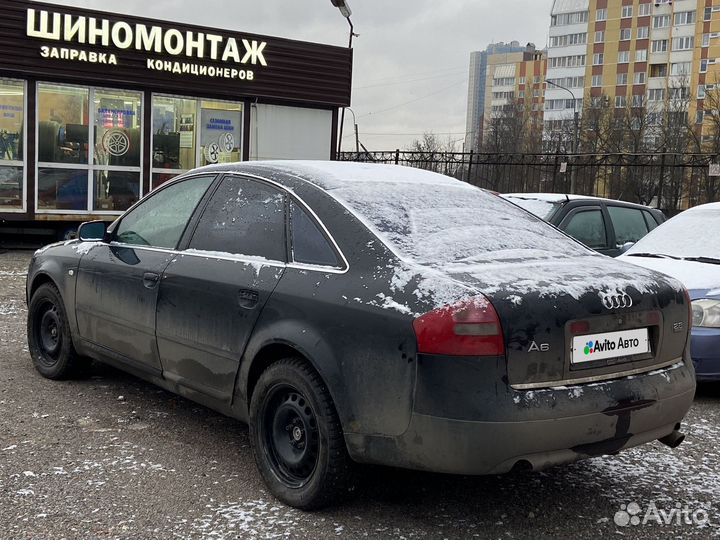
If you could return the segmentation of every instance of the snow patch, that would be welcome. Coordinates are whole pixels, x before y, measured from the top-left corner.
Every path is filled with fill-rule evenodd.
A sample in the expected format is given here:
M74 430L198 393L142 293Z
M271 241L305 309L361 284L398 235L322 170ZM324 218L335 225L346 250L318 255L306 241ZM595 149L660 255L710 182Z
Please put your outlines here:
M297 529L303 515L299 511L282 507L276 506L267 501L260 499L256 500L205 505L209 512L194 520L191 524L193 530L202 535L206 535L216 539L227 540L239 538L282 538L288 536L288 531Z
M256 278L264 268L267 266L274 266L279 263L260 256L252 256L216 251L209 251L194 249L187 249L184 253L197 256L202 256L210 258L226 259L250 265L255 270Z
M88 241L86 242L80 242L73 245L70 247L79 255L85 255L95 247L104 244L100 241Z

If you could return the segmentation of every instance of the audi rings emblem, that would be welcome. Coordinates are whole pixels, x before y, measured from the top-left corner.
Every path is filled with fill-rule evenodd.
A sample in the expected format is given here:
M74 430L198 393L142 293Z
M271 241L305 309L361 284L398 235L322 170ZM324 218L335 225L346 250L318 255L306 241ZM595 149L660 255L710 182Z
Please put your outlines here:
M607 309L616 309L629 308L633 306L633 301L631 297L626 293L617 293L613 294L607 293L601 293L600 297L603 304Z

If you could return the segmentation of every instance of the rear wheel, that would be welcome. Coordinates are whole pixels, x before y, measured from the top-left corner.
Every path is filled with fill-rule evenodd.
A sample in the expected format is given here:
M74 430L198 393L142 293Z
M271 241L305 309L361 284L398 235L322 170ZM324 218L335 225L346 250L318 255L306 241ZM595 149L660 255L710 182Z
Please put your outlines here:
M347 452L339 419L326 386L316 372L300 359L285 359L271 365L261 376L253 393L250 408L250 433L256 461L263 478L273 494L286 504L306 510L317 509L337 501L349 492L352 486L352 464Z
M28 308L27 336L30 353L35 367L44 377L51 379L63 379L79 373L87 363L77 355L72 343L69 327L63 302L59 292L54 285L47 283L39 286L31 298Z

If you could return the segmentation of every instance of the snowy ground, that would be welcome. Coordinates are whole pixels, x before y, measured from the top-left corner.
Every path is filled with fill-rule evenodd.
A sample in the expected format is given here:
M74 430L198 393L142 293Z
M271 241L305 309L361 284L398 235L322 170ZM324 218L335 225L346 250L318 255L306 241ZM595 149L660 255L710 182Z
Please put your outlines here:
M24 284L30 252L0 252L0 539L181 538L213 539L250 538L597 538L720 537L720 386L702 388L685 426L689 438L675 452L657 443L610 458L596 459L549 471L500 477L461 478L379 469L366 470L366 480L353 499L342 507L310 515L284 507L267 493L255 469L245 426L115 370L98 366L86 380L57 383L42 379L32 370L26 346ZM659 524L655 521L620 527L613 518L645 517L651 504L666 514L679 506L710 522Z

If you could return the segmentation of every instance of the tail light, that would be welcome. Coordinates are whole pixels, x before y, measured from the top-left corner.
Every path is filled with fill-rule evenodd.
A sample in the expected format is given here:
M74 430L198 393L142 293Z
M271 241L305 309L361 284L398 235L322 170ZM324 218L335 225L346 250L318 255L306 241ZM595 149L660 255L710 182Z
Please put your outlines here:
M504 338L500 321L496 311L488 299L481 296L436 309L421 316L413 321L419 353L455 356L498 356L504 354Z

